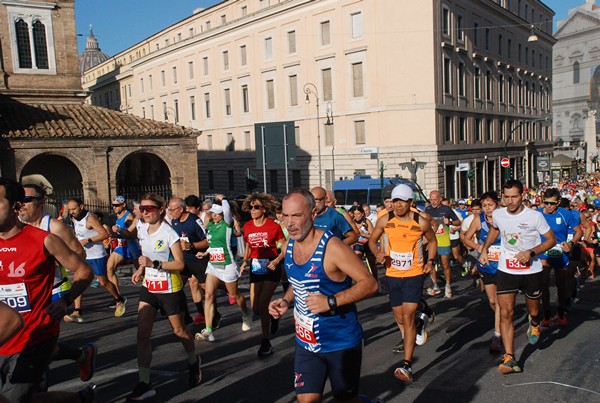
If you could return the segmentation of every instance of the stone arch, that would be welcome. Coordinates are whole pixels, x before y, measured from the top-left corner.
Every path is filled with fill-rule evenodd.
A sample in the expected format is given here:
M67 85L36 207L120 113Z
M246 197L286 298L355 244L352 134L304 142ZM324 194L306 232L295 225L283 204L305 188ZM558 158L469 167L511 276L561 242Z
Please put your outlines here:
M147 192L157 193L166 198L170 197L172 188L172 169L161 155L161 153L140 150L121 157L115 172L116 189L117 193L123 195L127 198L138 198L143 194Z
M84 181L83 174L76 163L66 156L58 153L41 153L28 160L19 171L19 179L29 175L39 174L44 176L51 184L55 192L73 191L82 194Z

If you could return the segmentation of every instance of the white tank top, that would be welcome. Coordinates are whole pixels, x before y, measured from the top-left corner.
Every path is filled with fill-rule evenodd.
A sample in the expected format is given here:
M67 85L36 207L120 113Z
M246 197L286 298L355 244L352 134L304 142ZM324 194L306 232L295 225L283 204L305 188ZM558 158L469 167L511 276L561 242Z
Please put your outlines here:
M84 218L79 221L73 219L74 223L74 227L76 236L79 240L91 238L96 236L99 233L93 229L87 229L87 223L88 217L93 213L88 212ZM102 241L85 244L84 248L86 255L86 259L97 259L106 256L106 249L105 251Z

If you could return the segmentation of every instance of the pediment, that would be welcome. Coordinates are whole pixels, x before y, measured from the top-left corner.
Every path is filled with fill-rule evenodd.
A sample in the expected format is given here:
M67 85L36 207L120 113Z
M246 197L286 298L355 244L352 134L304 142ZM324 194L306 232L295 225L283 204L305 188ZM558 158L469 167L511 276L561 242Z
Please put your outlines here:
M578 10L575 13L561 23L554 35L558 39L565 36L596 28L600 28L600 18L594 14L590 14L584 11Z

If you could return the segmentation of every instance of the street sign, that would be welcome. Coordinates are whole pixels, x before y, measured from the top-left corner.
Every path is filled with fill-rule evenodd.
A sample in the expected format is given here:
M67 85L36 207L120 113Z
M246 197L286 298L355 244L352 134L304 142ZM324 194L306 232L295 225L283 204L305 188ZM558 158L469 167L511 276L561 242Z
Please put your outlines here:
M510 166L510 162L509 158L505 157L504 156L501 160L501 166L504 168L508 168Z
M457 166L456 171L459 172L463 172L469 171L470 167L468 162L464 163L459 163Z
M373 154L377 154L378 152L378 148L376 147L370 147L368 148L362 148L360 149L360 153Z

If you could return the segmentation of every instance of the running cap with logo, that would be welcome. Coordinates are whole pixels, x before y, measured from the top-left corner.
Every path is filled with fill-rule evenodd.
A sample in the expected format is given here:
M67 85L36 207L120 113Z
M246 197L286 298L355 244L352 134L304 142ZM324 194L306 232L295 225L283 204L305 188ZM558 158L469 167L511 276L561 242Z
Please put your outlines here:
M216 214L223 214L223 207L219 205L215 204L213 204L209 211Z
M112 199L113 204L114 203L125 204L126 200L124 196L118 195Z
M413 197L413 191L408 185L404 184L400 184L395 187L394 188L391 193L391 198L392 200L396 199L400 199L403 201L407 201L412 199Z

